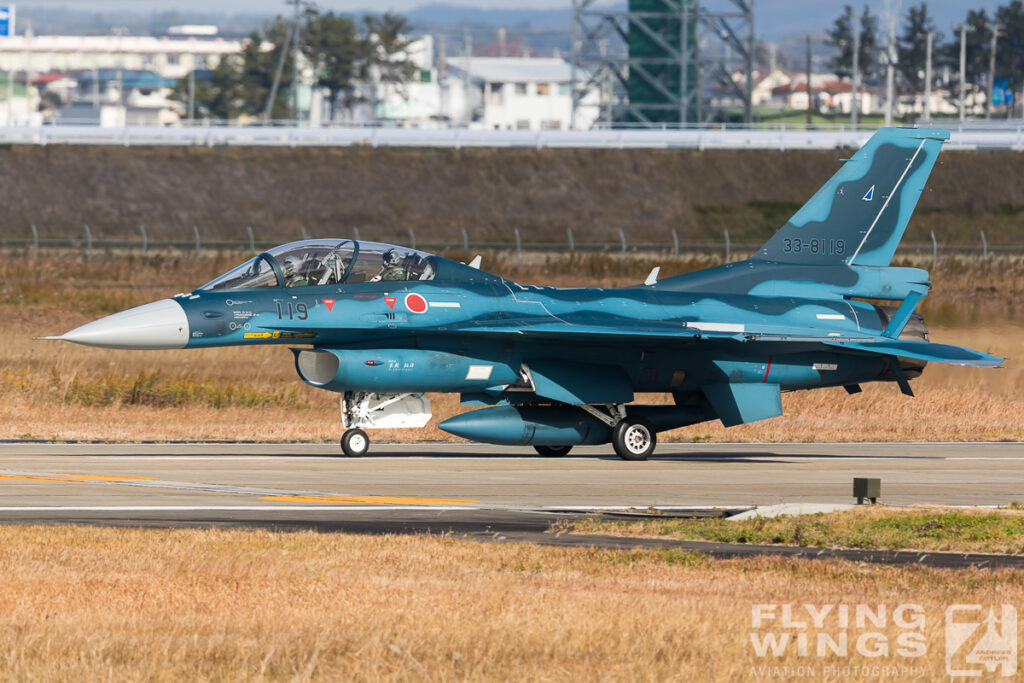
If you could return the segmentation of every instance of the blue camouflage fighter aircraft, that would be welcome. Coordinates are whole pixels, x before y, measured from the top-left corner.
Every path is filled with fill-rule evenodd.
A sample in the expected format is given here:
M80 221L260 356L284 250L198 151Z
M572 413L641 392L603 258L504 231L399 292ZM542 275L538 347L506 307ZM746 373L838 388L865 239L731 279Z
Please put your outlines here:
M890 381L911 397L910 379L919 376L928 361L980 367L999 367L1003 359L965 348L930 342L927 325L914 308L930 289L929 274L921 269L889 266L948 131L888 128L877 133L750 259L658 281L656 268L643 284L622 289L560 288L521 285L479 269L479 256L468 265L408 248L349 239L318 239L290 243L267 251L194 291L114 314L51 339L118 349L163 349L265 344L306 345L292 349L297 373L307 384L340 394L344 454L366 454L370 442L363 428L421 428L432 416L426 392L459 393L463 405L481 407L441 422L440 429L470 440L503 445L532 445L542 456L564 456L574 445L611 443L620 458L643 461L654 451L657 432L717 419L728 427L782 415L782 392L840 386L855 395L867 381ZM671 394L671 404L633 405L636 392Z

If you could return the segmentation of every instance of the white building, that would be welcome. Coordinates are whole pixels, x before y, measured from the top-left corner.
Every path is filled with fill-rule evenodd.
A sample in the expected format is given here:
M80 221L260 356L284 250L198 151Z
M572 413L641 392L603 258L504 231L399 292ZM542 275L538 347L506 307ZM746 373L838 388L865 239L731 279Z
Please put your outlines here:
M33 87L27 87L20 83L10 81L7 74L0 74L0 126L13 126L40 125L42 118L38 111L39 97L37 89Z
M840 80L835 74L819 73L811 73L810 92L813 108L824 114L831 113L849 114L853 106L852 84L847 80ZM806 110L808 106L807 74L795 73L788 83L772 88L770 104L782 108ZM873 89L860 85L857 96L859 114L866 115L876 111L876 96Z
M572 127L572 104L571 65L562 58L456 57L447 61L448 76L442 84L442 117L457 122L475 123L483 128L511 130L568 129ZM590 128L597 114L599 93L594 89L577 110L576 128Z
M182 78L194 69L212 69L226 56L241 53L243 41L201 37L101 36L47 36L19 35L0 39L0 71L26 72L32 74L110 68L117 68L154 71L165 77L175 79Z
M434 42L432 36L424 36L411 42L405 52L395 56L396 61L409 61L413 67L412 77L406 82L398 85L381 81L381 75L375 66L371 71L369 82L362 85L362 93L373 109L371 118L378 119L420 122L441 118L441 92L438 80L438 73L433 63ZM370 117L371 112L367 109L359 118Z

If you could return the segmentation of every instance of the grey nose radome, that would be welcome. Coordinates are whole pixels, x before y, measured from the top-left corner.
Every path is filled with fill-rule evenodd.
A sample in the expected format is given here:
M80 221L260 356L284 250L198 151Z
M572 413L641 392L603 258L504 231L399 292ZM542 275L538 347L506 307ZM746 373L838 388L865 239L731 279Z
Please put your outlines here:
M184 348L189 338L189 324L184 310L179 303L171 299L165 299L126 310L83 325L59 336L41 338L67 341L90 346L118 349L171 349Z

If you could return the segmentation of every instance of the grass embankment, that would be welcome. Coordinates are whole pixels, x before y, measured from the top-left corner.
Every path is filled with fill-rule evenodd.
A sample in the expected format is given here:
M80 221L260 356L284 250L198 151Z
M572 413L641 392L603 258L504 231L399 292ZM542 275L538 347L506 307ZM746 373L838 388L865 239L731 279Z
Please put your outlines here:
M882 506L867 506L839 512L740 520L712 519L649 518L638 521L591 518L570 524L560 530L581 533L593 533L738 543L896 550L920 550L1009 554L1024 554L1024 514L1015 504L1014 509L998 510L958 509L895 509Z
M527 241L550 242L559 249L571 227L577 241L616 242L621 229L631 243L651 242L670 243L673 228L683 243L721 242L727 228L734 243L763 242L839 168L848 150L736 150L421 148L329 148L50 146L17 145L0 150L6 201L0 204L0 238L30 238L33 223L43 237L84 237L83 224L88 224L97 239L139 239L139 225L145 225L150 240L192 240L195 225L204 239L246 240L249 225L259 239L281 243L300 238L304 228L312 235L348 235L357 225L363 238L404 243L413 228L420 243L459 243L464 228L470 240L512 242L514 229ZM1018 215L1024 205L1024 155L1001 151L945 151L936 164L906 239L927 244L932 230L942 244L979 244L982 229L992 244L1024 244L1024 224Z
M15 680L444 680L764 680L764 666L806 667L784 677L822 679L822 666L915 666L914 679L937 680L944 675L943 613L949 603L1024 604L1024 573L1005 570L951 572L931 569L860 566L843 562L758 559L715 561L671 550L611 551L481 543L429 536L384 536L246 531L0 526L0 678ZM798 656L794 645L782 656L757 656L749 635L785 630L777 619L752 628L753 605L823 605L848 604L851 615L848 627L831 618L811 634L811 656ZM910 627L926 646L918 658L899 656L896 639L909 628L891 610L910 603L921 617ZM850 635L848 656L815 656L813 634ZM854 644L868 630L891 643L888 655L865 657ZM856 624L852 616L858 604L883 614L883 625Z
M7 255L0 257L0 317L3 321L4 344L0 345L0 438L130 440L229 439L330 441L339 437L337 395L303 385L296 377L290 353L283 347L142 352L95 349L60 343L31 341L32 336L62 332L100 316L194 288L245 259L242 254L214 254L200 260L169 254L113 257L85 261L63 255L41 256ZM662 440L814 441L851 440L1014 440L1024 438L1024 368L1017 362L1024 354L1024 258L994 257L987 259L944 259L933 274L936 288L921 308L932 329L932 340L966 345L1011 358L1007 368L992 371L931 364L913 386L918 399L906 399L890 384L866 384L864 393L850 398L841 388L786 394L783 417L730 429L708 423L661 435ZM484 267L518 281L571 286L625 286L642 280L653 265L662 264L664 276L719 264L720 254L695 254L676 260L653 255L622 258L606 255L530 254L520 263L506 253L487 254ZM413 441L452 439L432 425L462 410L452 395L432 395L435 422L422 430L384 430L372 435L376 439ZM665 396L640 396L638 402L665 401ZM928 265L913 259L903 264Z

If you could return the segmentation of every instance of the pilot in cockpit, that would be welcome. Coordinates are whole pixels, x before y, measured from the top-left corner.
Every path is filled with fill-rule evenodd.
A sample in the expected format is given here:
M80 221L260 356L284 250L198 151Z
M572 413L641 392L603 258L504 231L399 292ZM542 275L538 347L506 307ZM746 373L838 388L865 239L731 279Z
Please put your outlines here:
M317 275L323 268L318 258L312 257L287 256L282 265L282 269L285 280L284 287L298 287L313 284L319 284Z
M404 266L403 254L396 249L392 248L385 251L382 257L382 265L380 271L370 279L370 282L387 281L399 281L407 279Z
M434 278L434 267L429 258L413 252L405 252L392 248L384 252L380 271L369 281L373 282L384 281L427 280Z

